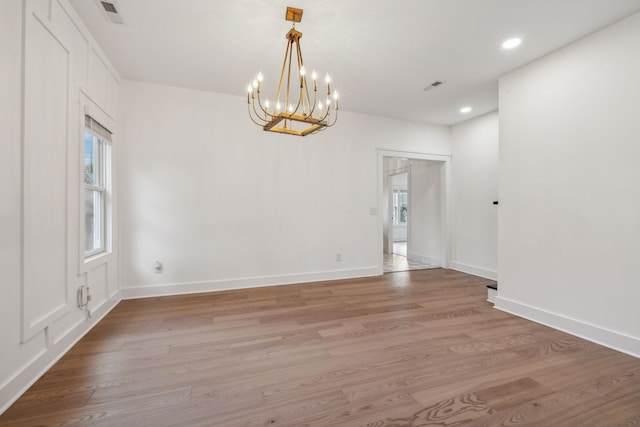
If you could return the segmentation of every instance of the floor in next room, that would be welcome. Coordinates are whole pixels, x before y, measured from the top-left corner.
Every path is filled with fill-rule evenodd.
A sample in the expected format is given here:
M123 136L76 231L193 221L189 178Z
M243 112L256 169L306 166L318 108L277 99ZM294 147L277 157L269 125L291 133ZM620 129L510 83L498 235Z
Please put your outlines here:
M402 242L394 242L393 247L393 254L385 253L383 258L384 264L383 269L384 273L403 271L436 268L436 266L407 258L407 241Z

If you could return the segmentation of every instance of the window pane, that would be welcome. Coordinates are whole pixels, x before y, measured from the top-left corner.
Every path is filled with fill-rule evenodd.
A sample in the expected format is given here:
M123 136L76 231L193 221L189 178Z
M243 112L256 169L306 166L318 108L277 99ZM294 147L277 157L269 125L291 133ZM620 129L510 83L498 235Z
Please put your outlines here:
M401 191L400 190L399 195L400 223L405 224L403 223L407 223L408 217L408 195L407 191Z
M100 186L102 184L100 178L100 163L101 165L99 140L87 130L85 132L85 139L84 143L85 147L84 152L84 182L87 184Z
M394 190L393 195L393 202L392 219L392 223L397 225L398 223L398 195L397 191Z
M83 135L84 143L82 147L83 175L81 179L84 184L84 219L84 248L85 258L106 251L108 243L106 239L106 195L110 184L105 180L109 177L104 173L109 155L109 148L103 134L97 130L103 129L87 116L85 120L87 124ZM104 135L111 135L106 130Z
M85 251L86 253L98 251L104 248L104 228L102 224L103 222L103 192L95 190L85 190Z

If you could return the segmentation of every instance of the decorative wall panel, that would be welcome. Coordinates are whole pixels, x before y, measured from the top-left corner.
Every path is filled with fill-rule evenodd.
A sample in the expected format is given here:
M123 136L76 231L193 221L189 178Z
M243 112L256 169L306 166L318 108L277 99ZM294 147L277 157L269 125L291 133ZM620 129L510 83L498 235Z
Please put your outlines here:
M24 124L24 145L23 206L24 210L23 313L23 340L27 340L45 327L50 322L65 312L67 299L67 160L67 137L70 53L52 33L40 17L28 11L25 21Z

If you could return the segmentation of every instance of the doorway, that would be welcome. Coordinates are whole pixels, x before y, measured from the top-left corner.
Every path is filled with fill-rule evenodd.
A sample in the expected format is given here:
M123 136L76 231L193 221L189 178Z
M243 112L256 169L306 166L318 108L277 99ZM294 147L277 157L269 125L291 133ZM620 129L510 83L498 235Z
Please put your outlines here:
M378 149L379 178L378 182L379 218L379 231L380 273L439 267L449 268L449 197L448 192L450 156L444 156L414 153L392 152Z
M400 169L392 170L388 172L388 189L390 198L389 205L388 223L390 245L389 248L391 253L407 257L408 231L409 214L408 216L409 200L408 201L409 194L408 187L410 168L407 166Z

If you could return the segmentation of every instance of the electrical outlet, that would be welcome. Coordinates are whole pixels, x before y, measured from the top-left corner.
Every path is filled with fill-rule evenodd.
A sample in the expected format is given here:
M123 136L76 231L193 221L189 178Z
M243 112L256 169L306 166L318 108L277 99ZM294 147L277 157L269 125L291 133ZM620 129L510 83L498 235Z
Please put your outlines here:
M339 253L337 254L336 255L336 261L338 262L342 261L342 258L340 253Z
M90 293L90 287L86 285L81 285L77 291L77 300L78 308L86 312L88 318L91 318L91 311L89 307L89 303L93 297Z
M86 308L88 304L91 299L90 290L91 289L87 286L82 285L78 288L77 295L77 303L79 308Z

